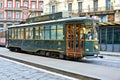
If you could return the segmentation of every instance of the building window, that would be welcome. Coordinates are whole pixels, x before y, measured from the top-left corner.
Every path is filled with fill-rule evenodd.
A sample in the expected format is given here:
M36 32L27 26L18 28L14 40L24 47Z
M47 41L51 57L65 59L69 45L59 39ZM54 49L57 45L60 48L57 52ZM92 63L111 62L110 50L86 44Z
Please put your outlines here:
M55 5L52 5L52 13L55 13Z
M16 8L20 8L20 2L16 2Z
M24 7L28 8L26 7L28 7L28 2L24 2Z
M20 19L20 12L16 12L16 19Z
M78 2L78 12L82 12L82 2Z
M106 10L110 10L111 2L110 0L106 0Z
M23 13L24 19L28 18L27 17L27 13Z
M68 11L71 12L72 12L72 3L69 3L68 6Z
M94 11L98 11L98 0L94 0Z
M119 27L115 27L114 30L114 43L116 44L120 44L120 28Z
M35 13L33 13L32 12L31 17L35 17Z
M106 28L102 28L101 31L101 35L102 33L101 38L101 42L102 44L106 44L107 43L106 40Z
M40 2L40 10L43 11L43 2Z
M3 24L0 24L0 28L4 27L3 26Z
M12 24L6 24L6 27L12 26Z
M117 5L119 8L120 3L120 0L115 0L116 7Z
M9 20L12 16L12 12L8 12L8 18Z
M2 12L0 12L0 19L2 19Z
M2 8L2 3L0 1L0 8Z
M8 8L12 8L12 2L10 1L8 1Z
M107 44L112 44L113 40L112 42L113 36L113 28L107 28Z
M32 2L32 8L35 9L35 2Z
M99 17L99 21L102 22L107 22L107 16L105 15L100 15Z

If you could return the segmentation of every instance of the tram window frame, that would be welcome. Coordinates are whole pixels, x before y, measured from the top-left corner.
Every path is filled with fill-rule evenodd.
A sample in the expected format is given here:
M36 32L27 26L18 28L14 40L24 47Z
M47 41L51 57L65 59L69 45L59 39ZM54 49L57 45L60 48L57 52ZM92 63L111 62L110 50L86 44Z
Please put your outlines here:
M18 39L21 39L21 28L18 28Z
M40 39L40 27L35 27L35 39Z
M25 39L33 39L33 27L28 27L30 28L25 28L25 32L26 34L25 33L26 37Z
M29 28L25 28L25 39L29 39Z
M24 39L24 28L21 28L21 39Z
M33 27L31 27L29 28L30 32L29 30L29 37L30 35L29 39L33 39Z
M44 39L45 35L45 32L43 24L41 27L40 25L40 34L39 32L40 36L40 39Z
M15 37L15 29L12 29L12 39L16 38Z
M51 38L52 40L56 40L57 36L56 38L57 34L57 31L56 33L57 26L55 25L51 25L51 32L50 30L51 34Z
M9 37L7 38L12 39L12 29L10 29L8 30L9 36Z
M18 29L16 27L15 32L15 39L18 39Z
M63 26L65 25L62 24L58 24L57 27L57 40L63 40L64 35L63 34Z
M45 36L46 41L48 39L50 39L50 25L45 25L44 30L45 34L44 32Z

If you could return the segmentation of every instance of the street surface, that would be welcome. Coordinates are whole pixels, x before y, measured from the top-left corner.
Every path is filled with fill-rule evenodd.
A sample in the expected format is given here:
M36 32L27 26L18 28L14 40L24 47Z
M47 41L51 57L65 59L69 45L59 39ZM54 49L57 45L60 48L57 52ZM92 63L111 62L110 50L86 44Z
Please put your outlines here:
M91 64L104 66L118 68L120 68L120 57L112 56L106 56L105 54L104 58L98 58L100 57L96 58L84 58L81 60L77 62L83 63L86 63ZM0 47L0 53L4 53L2 54L7 53L16 53L18 52L12 52L5 48ZM18 53L20 54L22 54L22 53ZM39 57L41 57L40 55ZM48 58L47 56L46 58ZM75 62L74 60L73 62ZM25 53L23 53L23 54L24 54Z
M85 58L81 60L81 62L91 64L104 66L118 68L120 68L120 57L108 56L104 56L104 58Z
M13 61L0 57L0 80L73 80L73 79L75 80L75 78L68 77L63 75L51 72L41 69L40 69L30 66L23 64Z
M37 64L46 66L60 70L66 71L68 72L75 73L81 75L87 76L93 78L95 78L103 80L120 80L120 57L108 56L104 56L104 58L85 58L80 61L72 61L57 59L45 57L35 55L31 55L22 53L12 52L5 48L0 48L0 55L2 55L10 57L17 59L23 60L29 62L35 63ZM64 80L66 80L66 78L61 79ZM49 78L45 79L48 80L48 79ZM55 80L53 79L52 79L50 80ZM2 65L1 63L0 65Z

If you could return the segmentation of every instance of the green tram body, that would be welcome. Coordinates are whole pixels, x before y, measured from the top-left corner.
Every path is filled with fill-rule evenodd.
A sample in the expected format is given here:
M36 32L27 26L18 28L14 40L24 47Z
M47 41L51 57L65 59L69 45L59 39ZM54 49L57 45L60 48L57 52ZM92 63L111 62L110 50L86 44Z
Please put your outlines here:
M66 57L80 58L88 56L92 56L97 55L99 54L98 45L98 39L93 40L95 39L88 40L87 32L90 30L94 31L90 33L92 33L94 38L94 34L97 34L96 30L94 30L96 26L97 21L92 19L92 18L81 17L78 17L74 18L69 18L54 20L47 21L41 22L32 23L28 24L24 24L12 26L8 28L8 43L7 48L11 50L12 51L25 51L29 52L42 54L44 55L48 55L48 56L54 53L55 54L60 55L58 56L63 57L68 56ZM81 36L82 34L82 38Z

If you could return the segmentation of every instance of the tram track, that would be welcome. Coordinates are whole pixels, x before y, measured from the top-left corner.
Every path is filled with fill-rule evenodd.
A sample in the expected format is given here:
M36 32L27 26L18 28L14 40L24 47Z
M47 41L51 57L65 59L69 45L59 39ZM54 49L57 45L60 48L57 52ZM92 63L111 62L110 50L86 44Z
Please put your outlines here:
M34 63L22 60L10 57L4 55L0 55L0 57L6 58L11 60L19 62L25 64L39 68L43 69L54 72L68 76L79 79L80 80L101 80L99 79L90 77L78 74L74 73L61 70L60 70L46 66Z

